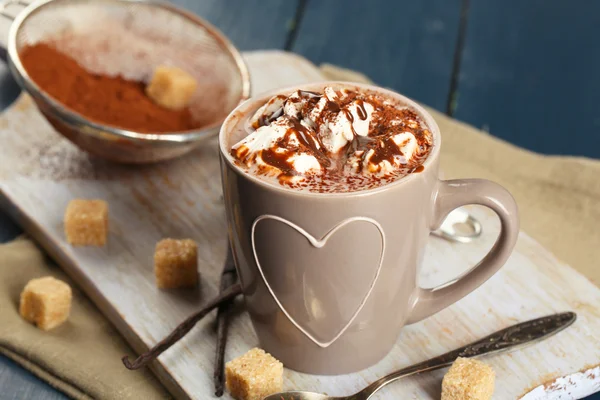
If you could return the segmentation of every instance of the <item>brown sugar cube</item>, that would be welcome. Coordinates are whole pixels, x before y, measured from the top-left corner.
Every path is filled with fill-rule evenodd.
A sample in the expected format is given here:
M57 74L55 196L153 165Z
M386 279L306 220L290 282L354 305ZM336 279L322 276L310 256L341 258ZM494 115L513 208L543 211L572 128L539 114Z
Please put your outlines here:
M186 107L189 103L197 87L197 82L192 76L179 68L166 66L158 66L154 71L152 78L146 89L147 96L160 106L173 110L180 110Z
M226 380L226 386L231 395L237 400L262 400L265 396L282 391L283 381L283 364L272 356L261 349L257 348L253 348L243 355L227 363L225 368Z
M24 319L37 325L37 327L45 331L49 330L61 324L68 318L71 306L72 292L70 286L64 282L52 277L44 277L29 281L23 290L20 297L20 314Z
M67 240L71 245L78 246L104 246L106 242L108 231L108 204L102 200L95 200L73 199L67 206L64 217L64 227Z
M156 281L157 287L167 289L185 287L192 287L197 285L198 278L197 265L197 245L194 240L188 239L177 240L175 239L163 239L157 243L155 250L154 259Z
M470 358L458 358L453 364L443 379L441 400L487 400L492 399L494 388L495 374L492 368L488 365L478 360Z

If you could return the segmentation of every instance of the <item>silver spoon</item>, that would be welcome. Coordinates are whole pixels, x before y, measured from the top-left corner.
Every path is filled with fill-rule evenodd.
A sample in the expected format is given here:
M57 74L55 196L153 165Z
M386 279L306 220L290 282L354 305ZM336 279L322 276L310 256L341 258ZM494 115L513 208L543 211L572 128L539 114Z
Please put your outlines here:
M434 370L446 367L452 364L457 357L477 357L516 349L540 341L557 333L569 326L576 320L576 314L572 312L565 312L536 319L517 324L494 333L480 340L463 347L423 362L392 373L372 383L359 392L349 396L335 397L317 393L302 391L288 391L267 396L264 400L366 400L370 398L380 389L388 384L401 378L415 374Z
M469 243L482 235L482 228L481 223L463 208L458 208L449 213L438 230L432 232L431 234L453 242L465 243ZM462 225L466 228L466 232L461 232L455 228L458 225Z

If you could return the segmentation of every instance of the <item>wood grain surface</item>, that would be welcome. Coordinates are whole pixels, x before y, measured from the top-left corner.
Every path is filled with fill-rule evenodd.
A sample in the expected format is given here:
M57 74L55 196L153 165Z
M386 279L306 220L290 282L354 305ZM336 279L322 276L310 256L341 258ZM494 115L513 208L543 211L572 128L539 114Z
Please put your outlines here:
M294 19L298 1L294 0L283 1L275 0L174 0L173 3L183 7L205 18L226 34L239 49L245 50L274 48L279 49L283 48L294 24ZM62 394L35 378L29 373L0 355L0 382L0 399L8 399L35 398L40 400L66 398ZM0 60L0 110L4 110L17 98L20 89L10 74L5 63ZM0 243L10 240L23 232L5 213L0 211ZM5 34L11 22L0 17L0 44L6 44ZM0 49L0 56L4 55Z
M216 26L241 50L274 49L283 49L289 33L293 28L295 15L299 0L200 0L171 0L172 3L185 8L205 18Z
M468 16L468 48L462 53L461 62L453 73L460 79L456 94L458 107L456 116L518 145L545 153L578 154L598 157L598 110L593 108L598 105L598 51L594 43L600 25L597 20L599 3L593 0L580 1L575 8L561 0L523 2L490 0L472 2ZM443 93L451 86L450 75L447 81L439 79L441 70L449 68L452 53L456 50L456 33L460 4L466 1L430 2L433 6L420 13L412 14L410 34L405 36L406 26L399 28L403 33L400 37L383 33L379 22L401 16L406 3L414 9L418 2L398 1L377 1L377 7L367 12L368 19L361 19L365 7L349 6L333 1L334 6L320 4L325 2L311 0L307 2L308 16L314 15L312 9L324 9L321 17L329 20L325 27L294 16L294 10L304 1L250 0L174 0L175 3L203 16L216 25L241 49L278 48L298 42L298 49L316 62L330 62L345 66L352 66L366 72L376 81L402 91L419 100L436 99L435 107L443 111L447 106ZM64 397L26 372L0 356L0 399L29 398L52 399ZM337 32L316 38L330 24L341 26L349 19L358 17L359 21L354 35L377 40L378 54L370 62L363 51L349 51L355 42L341 39ZM8 73L5 64L0 62L0 109L7 107L18 95L19 89ZM414 54L415 49L408 49L416 43L440 51L434 61L445 58L441 65L430 64L428 58L414 58L406 65L407 53ZM10 240L22 231L6 214L0 212L0 242ZM589 146L574 146L562 139L566 127L570 135L596 143ZM569 113L577 113L580 125L574 131L565 126ZM516 98L528 99L508 114L505 104ZM0 33L6 31L10 22L1 19ZM407 71L402 74L412 79L399 79L396 70ZM451 23L442 29L440 23L450 16Z
M5 400L21 400L25 399L48 400L62 400L67 399L67 397L19 366L12 361L5 357L0 357L0 399Z
M367 2L336 0L324 1L308 1L298 27L297 37L291 49L316 63L327 62L358 70L368 75L380 85L390 88L444 112L449 94L456 40L460 18L461 0L392 1L376 0Z
M600 52L597 42L600 32L600 2L593 0L570 2L559 0L489 0L485 1L471 1L464 48L461 60L455 117L470 123L508 141L537 152L550 154L579 155L600 158Z
M6 214L4 212L0 212L0 243L3 243L12 239L19 235L22 231L20 227Z
M186 157L167 163L136 167L118 166L90 158L59 137L39 114L28 97L23 97L0 120L0 140L7 148L8 162L0 165L0 187L3 203L75 280L139 352L157 342L181 320L217 292L219 275L225 252L225 224L219 176L218 155L214 141ZM393 352L377 365L360 373L334 377L313 376L285 370L285 387L324 391L331 394L349 394L384 374L467 343L510 324L557 311L574 310L579 313L579 321L566 331L540 344L512 354L488 358L498 375L497 398L515 398L549 379L584 369L600 362L600 321L595 305L600 303L600 290L571 268L561 263L522 232L516 250L504 269L473 294L433 317L404 329ZM201 323L184 339L160 358L152 368L176 397L203 399L210 395L214 340L210 318ZM483 222L485 233L480 240L470 245L453 244L433 237L427 249L421 278L423 285L430 286L450 279L475 264L493 243L499 229L496 217L489 211L477 208L471 211ZM161 291L155 288L151 264L154 245L160 238L167 237L193 237L199 244L199 261L202 284L198 291ZM106 199L110 205L110 237L106 248L73 248L64 242L62 216L67 202L77 197ZM300 57L278 52L257 52L246 55L257 90L321 79L318 70ZM383 390L377 398L439 398L440 381L444 370L406 379ZM246 314L240 314L233 322L226 359L232 359L258 343Z

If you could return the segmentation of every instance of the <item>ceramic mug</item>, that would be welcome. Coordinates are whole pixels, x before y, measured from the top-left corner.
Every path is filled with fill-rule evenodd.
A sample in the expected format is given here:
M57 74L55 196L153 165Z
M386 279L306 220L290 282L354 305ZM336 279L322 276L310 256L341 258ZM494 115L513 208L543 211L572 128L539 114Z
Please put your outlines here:
M339 374L361 370L377 362L391 350L403 326L419 321L449 306L484 283L506 262L517 240L519 226L516 203L508 191L496 183L479 179L439 180L439 159L442 142L438 126L432 117L418 104L394 92L368 85L338 82L303 85L271 92L243 103L225 120L219 135L223 189L230 240L247 307L262 348L283 362L286 367L303 372L322 374ZM232 145L248 134L243 123L271 97L278 94L288 94L296 90L322 91L324 85L370 91L412 107L432 130L434 145L421 171L374 189L344 193L318 193L295 190L259 178L235 164L229 152ZM438 228L447 214L455 208L468 204L484 205L496 212L501 221L501 232L493 248L470 272L439 288L425 289L418 286L418 273L430 232Z

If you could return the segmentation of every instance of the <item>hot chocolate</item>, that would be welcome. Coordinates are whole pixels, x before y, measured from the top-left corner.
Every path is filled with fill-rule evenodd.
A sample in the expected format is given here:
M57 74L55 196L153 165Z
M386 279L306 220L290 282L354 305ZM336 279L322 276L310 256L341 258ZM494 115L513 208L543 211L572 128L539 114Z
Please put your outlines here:
M436 122L422 107L402 95L374 86L341 82L304 84L292 89L281 89L241 104L224 121L219 138L224 203L230 243L244 291L245 303L260 341L268 352L292 369L315 374L340 374L359 371L379 361L395 346L402 326L419 321L445 308L475 289L493 275L508 258L518 236L519 228L516 204L508 192L497 184L481 179L439 180L439 167L442 142ZM419 274L431 231L437 229L450 211L465 204L480 204L495 211L501 223L501 232L491 251L468 272L435 288L419 288Z
M249 120L241 122L248 135L231 147L230 154L246 171L260 177L292 188L317 192L348 192L369 189L389 183L415 172L419 172L433 145L433 134L418 113L410 107L390 100L378 94L348 88L339 90L327 86L322 93L298 90L286 95L275 96L257 110Z

